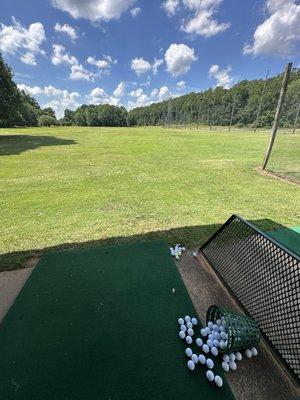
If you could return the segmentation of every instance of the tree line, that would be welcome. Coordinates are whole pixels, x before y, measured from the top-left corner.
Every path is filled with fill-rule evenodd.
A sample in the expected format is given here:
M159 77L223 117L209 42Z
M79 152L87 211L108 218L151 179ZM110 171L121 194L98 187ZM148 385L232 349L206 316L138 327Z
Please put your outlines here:
M224 126L228 126L232 115L232 124L241 127L250 127L254 125L256 120L259 105L263 89L264 83L263 79L249 81L245 79L229 89L218 87L198 93L191 93L158 103L155 103L145 107L135 108L128 113L127 121L129 126L140 125L186 125L191 124ZM282 73L277 76L267 79L265 92L263 98L262 106L260 115L258 119L257 127L268 127L272 125L282 82ZM295 117L300 100L300 69L295 69L292 71L289 83L288 90L281 119L281 126L293 126Z
M124 107L119 107L107 104L97 105L82 105L74 111L66 109L63 118L57 120L54 110L50 107L42 108L35 99L18 88L13 79L13 73L11 69L4 61L0 52L0 127L25 126L77 125L82 126L123 126L156 125L186 125L191 124L225 126L229 125L232 116L232 125L240 127L250 127L255 123L264 83L263 79L250 81L244 80L229 89L218 87L197 93L191 93L144 107L136 108L128 112ZM258 127L270 127L273 121L282 79L282 73L267 80L261 111L258 121ZM281 126L293 126L300 99L300 68L292 70L281 121Z

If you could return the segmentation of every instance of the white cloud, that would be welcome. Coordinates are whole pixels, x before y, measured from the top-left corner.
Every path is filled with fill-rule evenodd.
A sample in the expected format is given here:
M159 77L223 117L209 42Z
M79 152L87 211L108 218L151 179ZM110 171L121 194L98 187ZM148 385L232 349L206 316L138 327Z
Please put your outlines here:
M87 99L89 104L97 104L95 105L104 104L109 104L113 105L118 106L120 105L120 101L119 98L108 95L104 89L99 87L95 87L86 97Z
M135 17L141 13L141 8L139 7L138 7L131 9L130 12L133 17Z
M131 69L134 70L137 75L141 75L151 70L151 64L147 61L142 58L136 58L131 61Z
M177 83L177 87L180 89L184 89L186 86L186 82L182 80L178 82Z
M178 0L166 0L163 4L163 9L164 7L166 11L168 16L173 16L176 12L179 6L180 1Z
M122 13L126 12L135 2L135 0L52 0L52 4L57 8L63 11L67 12L74 18L83 18L88 19L92 21L102 20L107 21L113 19L118 19Z
M28 29L27 29L13 17L12 20L12 25L7 26L3 24L0 25L0 49L4 54L8 54L13 55L18 54L21 61L27 64L32 65L36 65L36 54L45 54L44 50L41 49L41 45L46 39L45 33L43 25L39 22L33 23L29 25Z
M162 65L163 61L162 59L155 59L152 65L149 61L142 59L144 58L136 58L131 61L131 69L135 71L135 73L139 76L147 72L151 71L151 69L154 74L157 74L159 66Z
M230 27L230 23L220 23L214 18L214 14L218 11L218 8L224 0L183 0L183 3L186 9L190 10L193 14L193 16L187 20L183 25L182 23L181 29L187 33L200 35L206 37L210 37L226 30Z
M171 97L172 96L170 91L168 87L166 86L164 86L160 88L158 94L159 100L162 101L167 99Z
M243 53L245 54L260 55L275 55L285 57L292 56L299 52L300 36L300 5L294 0L268 0L266 5L269 16L263 23L257 26L253 36L253 44L244 44Z
M71 66L71 71L69 77L70 79L75 80L82 80L93 81L97 74L95 74L87 70L80 64L76 64Z
M78 63L78 61L76 57L70 55L69 53L65 52L65 47L61 45L55 44L53 46L53 53L51 59L53 64L56 65L64 64L69 65L77 65Z
M54 27L55 31L58 32L64 33L70 37L73 41L77 39L78 37L76 29L69 25L65 23L64 25L60 24L61 23L56 23Z
M231 69L231 67L229 66L223 69L219 69L221 68L216 64L212 64L209 70L209 76L217 80L216 86L220 86L225 88L229 88L233 83L233 79L230 75Z
M154 88L151 92L151 97L156 97L158 94L159 90L156 88Z
M124 82L120 82L116 88L113 93L113 95L117 98L123 97L125 93L125 86Z
M143 89L141 88L139 88L135 90L130 92L130 96L133 97L137 97L135 98L141 97L144 93Z
M152 102L150 98L145 94L140 95L142 96L137 97L135 102L129 101L128 104L128 108L131 109L138 107L143 107L152 104Z
M182 75L186 73L190 70L192 63L197 60L197 58L194 53L194 49L189 47L184 44L171 44L165 54L165 58L167 69L171 74L173 76L177 76Z
M91 56L87 58L87 63L91 65L97 66L100 69L110 69L112 65L117 63L117 60L113 60L111 56L103 55L103 58L101 59L96 59L95 57L91 57Z
M19 90L24 90L28 94L32 96L38 96L43 108L50 107L54 109L58 117L62 117L63 113L66 108L75 109L80 106L78 99L80 96L78 92L70 92L66 90L59 89L52 86L46 86L43 88L36 86L29 86L22 84L18 85ZM43 97L50 99L43 103Z

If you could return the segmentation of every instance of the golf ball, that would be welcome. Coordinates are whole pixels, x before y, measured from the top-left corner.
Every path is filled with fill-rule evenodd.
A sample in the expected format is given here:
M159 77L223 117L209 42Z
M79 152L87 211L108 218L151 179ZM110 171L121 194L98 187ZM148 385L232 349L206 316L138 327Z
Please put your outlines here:
M225 334L227 333L222 331L220 335L221 339L223 340L227 340L228 336L229 335Z
M186 325L188 329L193 327L193 324L191 322L187 322Z
M185 250L185 247L181 247L182 252L185 252L186 248Z
M184 323L184 319L183 318L179 318L178 321L178 322L179 325L183 325Z
M235 355L237 361L241 361L242 359L242 354L240 352L236 352Z
M205 337L207 336L207 332L205 328L202 328L201 331L200 330L202 336Z
M184 319L187 324L188 321L189 323L191 319L187 314L187 317L186 315Z
M198 257L198 253L197 252L193 252L193 257L196 258Z
M229 357L230 361L235 361L235 357L234 353L230 352L232 353L229 353Z
M218 349L217 348L213 346L211 349L211 353L215 356L219 355L218 354Z
M219 340L220 338L220 334L218 332L214 332L213 334L214 338L215 339Z
M222 357L223 361L227 363L228 363L230 359L229 358L228 354L224 354Z
M213 340L214 340L214 335L213 334L209 334L208 337L208 339Z
M218 325L214 324L213 326L213 330L216 331L220 330L219 329Z
M203 343L202 339L201 338L197 338L196 341L196 343L198 347L202 347Z
M223 381L221 377L217 375L216 375L214 379L215 383L218 387L222 387L223 383Z
M210 348L213 347L213 341L209 339L207 340L207 344Z
M185 353L187 357L191 357L193 353L192 352L191 348L186 348Z
M235 362L233 361L229 361L229 366L231 370L236 370L237 368L237 366Z
M212 359L208 358L207 357L206 364L209 369L212 369L214 367L214 363Z
M179 333L179 337L182 339L184 339L186 335L185 336L185 332L181 331Z
M254 347L253 346L250 350L252 354L252 356L257 356L258 352L256 348Z
M227 372L229 371L229 364L227 362L223 361L222 364L221 364L224 371Z
M191 337L191 336L188 335L188 337L187 335L185 339L187 344L191 344L193 341Z
M180 326L180 330L184 332L188 331L187 330L187 328L184 324Z
M224 340L221 340L219 346L221 350L225 350L226 348L226 344Z
M174 287L172 290L172 293L175 293L176 291Z
M187 366L189 370L193 371L195 368L195 363L191 360L190 359L187 363Z
M201 353L198 357L198 359L201 364L205 364L206 362L206 357L202 354Z
M214 339L213 342L214 347L218 348L220 344L220 342L216 339Z
M221 326L222 322L219 318L217 321L216 319L216 322L217 326Z
M188 331L187 330L189 336L193 336L194 334L194 332L192 328L189 328Z
M209 321L207 325L211 330L213 327L213 322Z
M191 359L194 363L195 364L197 364L199 360L198 361L198 356L196 354L192 354Z
M207 344L203 344L202 349L204 353L209 353L209 346L208 348Z
M177 260L179 260L179 255L177 253L175 256L176 261Z
M205 328L207 334L208 336L211 332L211 329L208 327Z
M195 326L199 323L198 322L196 318L192 318L191 321L194 326Z
M206 373L206 376L208 380L212 382L214 379L214 373L210 370L209 369Z
M246 349L244 353L247 358L251 358L252 357L252 353L251 350L247 349Z

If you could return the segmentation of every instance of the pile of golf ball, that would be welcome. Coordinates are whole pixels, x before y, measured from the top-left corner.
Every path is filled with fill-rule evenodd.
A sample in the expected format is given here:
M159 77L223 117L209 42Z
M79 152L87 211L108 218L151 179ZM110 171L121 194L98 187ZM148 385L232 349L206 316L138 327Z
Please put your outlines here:
M171 255L175 257L176 260L179 260L179 258L182 254L186 250L185 247L180 245L181 244L176 244L174 248L172 247L170 247L170 251Z
M189 345L195 344L198 351L201 349L201 354L189 347L185 348L185 353L188 358L187 366L190 371L194 371L197 365L207 367L206 376L210 382L214 382L218 387L222 387L223 381L219 375L215 375L213 371L214 365L213 357L217 357L219 355L219 350L225 350L228 345L228 334L226 328L227 324L226 317L222 317L214 322L210 321L208 322L207 326L201 329L201 337L194 338L196 327L198 323L197 319L187 316L178 319L179 329L179 337ZM237 370L237 362L242 360L243 357L241 351L236 351L222 354L222 367L225 372ZM253 347L243 351L246 358L256 357L258 353L257 348Z
M194 371L197 364L207 367L206 376L208 380L215 383L218 387L222 387L223 383L222 379L219 375L215 375L213 371L214 366L214 362L211 358L207 357L203 354L196 354L189 346L185 350L185 354L189 359L187 363L187 366L190 371ZM183 318L178 318L178 323L180 327L179 331L179 335L180 339L185 340L188 345L191 345L193 342L194 330L198 323L197 319L188 315ZM197 338L195 342L198 347L203 349L203 341L201 338Z

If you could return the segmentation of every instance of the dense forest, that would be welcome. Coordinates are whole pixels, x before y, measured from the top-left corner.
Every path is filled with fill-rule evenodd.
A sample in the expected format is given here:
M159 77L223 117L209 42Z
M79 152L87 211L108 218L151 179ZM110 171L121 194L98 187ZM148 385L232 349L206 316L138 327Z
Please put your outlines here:
M19 89L13 79L13 73L11 69L4 61L0 52L0 127L23 126L50 126L55 125L104 126L167 125L183 124L216 125L227 126L232 118L232 124L241 127L252 127L255 123L263 89L265 83L265 88L260 115L258 121L258 127L269 127L273 121L282 80L282 73L265 81L263 80L242 81L229 89L218 87L197 93L191 93L144 107L136 108L128 112L124 107L119 107L107 104L97 105L82 105L74 111L66 109L63 118L57 120L54 110L49 107L43 109L34 98ZM300 69L293 69L291 75L281 120L281 126L293 126L300 100Z
M255 123L258 109L264 84L264 80L254 80L250 81L244 80L229 89L219 87L198 93L192 93L148 106L134 109L128 113L128 124L132 126L135 125L194 124L228 126L232 115L232 124L240 127L247 126L253 126ZM282 74L267 79L260 116L258 122L258 127L267 127L272 124L279 95L282 81ZM281 126L289 126L293 125L300 99L300 69L293 69L291 75L281 120Z

